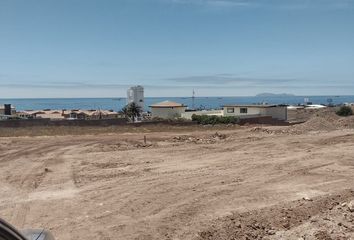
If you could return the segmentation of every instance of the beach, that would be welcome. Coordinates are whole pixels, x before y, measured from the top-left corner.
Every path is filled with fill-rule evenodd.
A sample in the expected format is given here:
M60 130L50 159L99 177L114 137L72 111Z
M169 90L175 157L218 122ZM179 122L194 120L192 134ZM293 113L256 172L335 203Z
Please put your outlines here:
M350 201L354 200L354 161L354 117L340 118L331 113L318 111L304 117L306 122L298 125L281 127L256 125L244 126L151 126L143 127L91 129L75 131L73 127L59 130L11 129L13 137L7 137L6 132L0 134L0 177L1 185L0 208L1 216L19 228L45 228L50 230L58 240L113 239L281 239L354 239L353 226L354 214L348 208Z

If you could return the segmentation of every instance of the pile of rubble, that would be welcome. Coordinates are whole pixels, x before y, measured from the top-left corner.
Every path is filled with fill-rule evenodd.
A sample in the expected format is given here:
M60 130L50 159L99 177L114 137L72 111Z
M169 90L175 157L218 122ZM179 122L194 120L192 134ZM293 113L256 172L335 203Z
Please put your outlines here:
M261 127L255 127L251 129L250 128L250 132L261 133L269 134L270 135L283 134L287 134L292 135L301 134L301 131L300 131L296 129L289 128L281 129L277 129L275 130L267 128Z
M173 137L171 141L174 142L183 142L187 143L204 144L213 144L217 142L218 141L226 139L228 137L224 134L221 134L217 132L216 133L211 135L211 136L203 138L196 137L194 136L190 136L186 135L178 136Z

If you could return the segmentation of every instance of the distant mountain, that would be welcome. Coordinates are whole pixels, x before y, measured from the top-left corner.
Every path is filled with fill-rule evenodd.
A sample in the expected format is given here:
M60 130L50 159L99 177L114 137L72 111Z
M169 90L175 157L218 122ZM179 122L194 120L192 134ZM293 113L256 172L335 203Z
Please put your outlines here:
M257 94L256 97L293 97L296 95L284 93L280 94L268 93L259 93L261 94Z

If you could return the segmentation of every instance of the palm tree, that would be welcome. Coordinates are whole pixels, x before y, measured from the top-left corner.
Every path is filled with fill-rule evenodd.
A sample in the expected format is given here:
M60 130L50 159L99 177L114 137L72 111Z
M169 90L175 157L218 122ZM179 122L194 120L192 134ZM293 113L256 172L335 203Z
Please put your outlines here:
M122 111L124 114L129 120L134 122L136 118L141 116L141 107L136 104L134 102L127 104L122 110Z

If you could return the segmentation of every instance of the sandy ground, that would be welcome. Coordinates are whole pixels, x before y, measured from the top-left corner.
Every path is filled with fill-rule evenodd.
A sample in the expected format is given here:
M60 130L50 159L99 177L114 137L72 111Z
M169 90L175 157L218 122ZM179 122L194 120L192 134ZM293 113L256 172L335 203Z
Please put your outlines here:
M59 240L74 239L81 240L94 239L145 239L313 239L354 239L354 213L350 211L350 201L354 200L354 130L349 128L326 131L289 131L289 127L258 127L250 126L220 130L215 127L183 128L172 131L155 130L147 133L147 145L143 141L144 134L136 132L69 136L7 137L0 138L0 216L20 228L48 228Z

